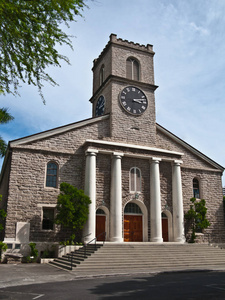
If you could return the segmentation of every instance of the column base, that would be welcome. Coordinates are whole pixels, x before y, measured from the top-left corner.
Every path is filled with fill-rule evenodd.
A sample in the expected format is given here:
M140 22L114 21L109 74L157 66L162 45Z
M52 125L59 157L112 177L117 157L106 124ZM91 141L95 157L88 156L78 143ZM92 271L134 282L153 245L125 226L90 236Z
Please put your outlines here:
M163 238L157 237L153 238L151 238L150 241L153 242L159 243L163 243Z
M114 238L110 238L110 242L114 242L121 243L123 242L123 238L117 237L112 237Z
M175 238L174 241L174 242L185 243L185 241L186 241L184 237L177 237L179 238Z

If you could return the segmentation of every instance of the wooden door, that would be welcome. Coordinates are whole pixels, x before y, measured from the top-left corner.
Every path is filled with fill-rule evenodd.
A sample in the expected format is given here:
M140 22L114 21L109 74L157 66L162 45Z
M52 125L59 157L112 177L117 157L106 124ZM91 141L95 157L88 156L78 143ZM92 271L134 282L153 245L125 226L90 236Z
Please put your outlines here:
M162 218L162 234L163 240L164 242L168 242L169 241L168 234L168 219L166 218Z
M96 237L100 234L104 232L105 232L105 230L106 216L104 215L96 215ZM103 241L105 237L103 233L102 235L97 238L97 241Z
M124 241L127 242L141 242L143 241L142 226L142 216L129 215L125 215L124 218Z

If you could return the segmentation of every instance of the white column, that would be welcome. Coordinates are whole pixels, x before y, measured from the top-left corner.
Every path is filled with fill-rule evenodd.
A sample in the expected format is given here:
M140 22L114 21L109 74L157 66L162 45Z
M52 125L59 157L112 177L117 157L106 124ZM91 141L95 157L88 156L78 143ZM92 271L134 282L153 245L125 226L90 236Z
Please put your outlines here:
M160 185L160 181L159 162L162 160L158 158L153 158L150 162L150 212L151 234L151 242L156 242L160 243L163 242L162 235L162 231L161 210L161 206Z
M173 211L173 221L174 237L174 241L177 242L183 243L185 242L184 231L184 222L183 207L182 186L181 173L181 169L180 165L183 161L175 161L173 162L172 171L172 191Z
M86 157L85 178L85 189L84 191L86 195L90 197L91 203L89 206L89 212L88 219L85 225L84 230L84 242L88 242L95 238L96 228L96 155L97 151L93 150L91 150L86 152Z
M112 158L111 173L111 189L110 210L110 241L115 242L123 242L122 229L122 182L121 161L121 156L123 156L123 154L119 153L114 153Z

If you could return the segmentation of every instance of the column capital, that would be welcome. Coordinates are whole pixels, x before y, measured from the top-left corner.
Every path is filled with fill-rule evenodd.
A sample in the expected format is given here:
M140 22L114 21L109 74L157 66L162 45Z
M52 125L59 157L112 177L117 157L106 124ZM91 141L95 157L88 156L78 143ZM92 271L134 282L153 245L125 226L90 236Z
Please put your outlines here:
M120 152L113 152L112 155L114 157L120 158L124 156L124 153Z
M98 150L94 149L88 148L85 153L86 155L87 157L87 155L96 156L98 152Z
M155 163L159 163L162 159L161 158L153 157L150 159L150 163L154 162Z
M173 161L173 165L181 166L179 165L183 164L183 161L181 160L175 160Z

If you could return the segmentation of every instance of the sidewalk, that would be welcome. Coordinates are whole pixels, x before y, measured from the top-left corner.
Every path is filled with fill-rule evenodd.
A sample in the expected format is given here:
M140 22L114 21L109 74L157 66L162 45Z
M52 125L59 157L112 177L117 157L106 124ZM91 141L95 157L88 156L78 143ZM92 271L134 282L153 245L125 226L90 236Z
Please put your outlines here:
M34 284L54 282L59 282L77 280L94 278L99 277L117 276L120 275L127 276L131 276L137 274L154 274L166 272L194 272L217 271L224 271L225 269L223 265L220 269L217 265L213 268L197 269L178 269L177 270L175 266L174 269L156 270L142 271L144 270L134 270L129 272L129 273L121 271L121 272L106 271L96 272L95 273L91 272L77 272L76 274L76 269L74 267L73 271L68 271L56 268L51 266L47 264L0 264L0 288L5 288L5 287L25 285Z
M75 279L73 274L70 272L58 269L53 267L46 264L39 264L33 263L35 264L0 264L0 289L5 287L23 285L40 283L53 282L67 281Z

